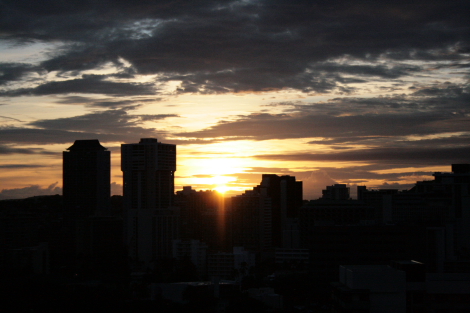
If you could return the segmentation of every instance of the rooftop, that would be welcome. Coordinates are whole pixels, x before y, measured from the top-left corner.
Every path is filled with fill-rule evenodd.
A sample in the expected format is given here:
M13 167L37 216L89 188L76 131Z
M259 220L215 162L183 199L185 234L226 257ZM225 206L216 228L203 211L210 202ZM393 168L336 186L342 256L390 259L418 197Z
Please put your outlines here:
M101 145L98 139L91 139L87 140L75 140L74 144L68 148L66 149L70 151L89 150L107 150L106 148Z

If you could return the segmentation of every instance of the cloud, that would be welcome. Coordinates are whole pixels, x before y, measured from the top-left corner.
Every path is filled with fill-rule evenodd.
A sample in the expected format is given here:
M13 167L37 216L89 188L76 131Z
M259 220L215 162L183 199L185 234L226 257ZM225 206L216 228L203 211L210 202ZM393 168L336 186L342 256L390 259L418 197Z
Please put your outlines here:
M268 106L281 108L284 113L255 113L237 116L229 120L221 120L211 127L197 131L177 133L181 137L203 139L234 140L241 139L260 140L302 138L319 138L308 142L312 144L330 145L332 149L344 149L359 145L379 146L384 144L397 147L410 147L416 145L434 147L438 144L449 146L463 144L468 137L470 122L468 104L470 100L470 91L469 86L446 83L423 86L408 95L403 94L391 96L368 98L352 97L334 98L326 102L307 103L301 101L272 103ZM409 139L422 136L425 140ZM434 138L424 138L434 134Z
M29 95L30 96L38 96L60 94L80 93L87 94L103 94L117 96L142 95L152 95L156 93L154 84L146 83L128 83L105 81L105 76L99 75L87 75L82 78L63 81L54 81L45 83L33 88L24 88L5 91L0 94L0 96L7 96L12 97Z
M160 99L147 99L137 98L122 100L116 100L115 98L111 98L108 100L98 100L92 97L76 96L64 96L59 100L55 102L60 104L75 105L83 105L88 107L109 108L115 108L132 107L138 105L138 103L143 103L153 101L157 101Z
M303 190L308 191L304 195L304 199L313 199L321 197L322 193L320 192L327 186L333 185L337 182L331 178L325 170L316 170L318 171L313 171L309 173L305 176L301 178L296 176L297 179L301 179L303 183Z
M0 28L5 38L22 43L32 40L63 42L63 46L39 65L48 72L81 72L85 70L98 69L110 62L124 70L114 75L131 78L135 74L159 74L160 81L183 80L178 92L216 93L273 90L291 88L305 92L349 91L351 87L341 85L377 77L383 79L395 79L421 73L422 67L401 61L416 61L465 60L469 45L469 31L467 20L469 5L467 1L415 1L411 3L384 1L371 4L366 1L340 1L333 5L326 2L252 1L191 1L190 5L176 1L152 2L143 0L130 2L99 0L89 3L74 2L65 6L61 1L52 1L43 7L30 0L3 2ZM3 95L83 93L87 89L92 93L120 95L152 94L157 91L144 84L112 82L83 78L62 82L47 82L40 86L12 91ZM338 60L345 57L370 64L343 64ZM15 75L12 70L10 79L16 79L24 74L18 68ZM120 59L130 63L125 72ZM376 64L379 60L386 60L390 65Z
M177 133L178 136L202 138L225 137L229 140L237 139L246 139L261 140L318 137L332 137L348 135L353 136L401 136L415 134L428 134L433 133L437 130L426 126L430 123L443 121L445 117L435 114L418 113L414 115L402 114L362 115L348 116L310 115L303 116L280 114L259 113L241 117L235 121L222 121L207 129L199 131ZM447 131L459 131L467 129L462 125L449 125Z
M38 68L34 66L29 64L15 63L0 63L0 86L5 85L11 82L21 80L25 76L31 72L38 71Z
M47 151L42 148L19 148L13 147L9 145L1 145L0 143L0 155L19 154L55 154L55 153ZM0 128L0 133L1 135L2 131Z
M361 149L352 151L327 153L282 154L258 155L253 156L258 159L269 160L298 161L330 161L361 162L372 161L397 165L401 164L406 165L441 164L462 163L467 163L470 151L470 147L464 146L465 147L415 149L411 148L403 148L399 149L393 148L383 148Z
M11 120L19 122L23 122L22 121L18 119L5 116L0 116L0 118L4 119Z
M2 164L0 167L2 169L14 169L31 168L38 168L45 167L45 165L33 164Z
M128 114L127 111L134 108L127 108L125 109L114 109L71 117L43 120L39 120L29 123L29 126L34 128L17 128L13 127L5 128L0 128L0 142L11 144L56 144L69 143L79 139L84 139L97 138L102 142L133 142L140 138L152 137L165 138L167 132L159 131L153 128L145 128L140 126L143 121L157 121L171 117L179 117L175 114L149 115L136 115ZM14 148L6 145L0 147L0 154L25 153L49 153L40 149L32 149Z
M120 141L123 136L112 134L102 134L90 132L81 132L62 130L27 128L0 128L0 142L12 144L65 144L73 142L77 139L83 139L98 138L104 141ZM11 148L7 148L5 153L11 153ZM26 154L31 149L25 149ZM17 148L20 153L22 148ZM4 145L0 150L5 149ZM12 153L18 153L17 151Z
M392 181L396 182L405 180L410 181L416 181L431 177L432 172L420 171L411 171L404 169L398 169L394 172L390 171L390 165L386 164L373 164L375 165L337 167L323 166L320 167L323 172L327 174L330 179L336 183L340 182L344 184L363 184L371 180L378 181ZM310 176L310 172L302 172L293 174L297 177L302 180L306 179ZM379 172L380 169L385 169L389 171L383 173ZM415 167L417 168L427 165L423 164Z
M109 110L72 117L44 120L38 120L30 123L31 126L40 127L45 129L79 131L88 131L99 133L118 133L130 131L138 132L147 131L149 130L137 126L141 118L137 115L135 116L127 113L127 110L123 109L116 109L114 110Z
M297 1L277 0L233 1L198 0L190 1L107 0L85 1L61 1L5 0L0 3L1 43L31 48L37 44L46 46L26 63L0 63L0 94L3 98L14 97L5 107L16 109L32 100L22 100L29 96L51 99L57 104L84 106L88 113L70 117L70 108L60 107L69 114L37 120L32 117L14 121L17 127L0 127L0 154L24 153L39 154L48 150L23 148L27 144L69 144L77 139L97 138L103 142L134 142L143 137L154 137L176 144L204 144L235 140L275 140L304 139L305 144L296 148L305 150L299 154L281 152L271 155L254 152L260 158L286 160L366 160L377 168L393 164L419 164L417 157L423 157L423 164L447 164L451 160L462 160L469 139L470 101L468 54L470 50L469 2L464 0L448 1L439 0L395 1ZM193 131L182 130L170 132L152 125L168 118L185 117L184 104L172 111L154 111L161 114L138 114L137 108L160 101L160 97L178 97L182 94L262 93L279 91L271 105L260 112L254 110L217 121L207 121L213 126ZM361 176L376 179L397 177L379 175L363 167L343 176L334 169L321 169L313 175L302 173L311 182L353 181ZM329 153L309 153L317 147ZM303 101L287 102L294 97ZM250 176L239 176L247 182Z
M19 199L26 198L34 196L49 195L62 194L62 188L57 186L59 182L56 182L45 188L38 185L32 185L28 187L9 189L3 189L0 193L0 199L4 200L5 199Z
M122 184L119 184L115 182L112 182L111 185L111 195L122 195L123 193L122 187L123 188Z
M176 114L148 114L144 115L139 115L140 120L143 121L155 121L164 119L172 117L180 117L180 115Z
M361 76L374 76L382 78L391 79L399 78L399 77L411 75L422 70L422 67L417 66L405 65L398 65L390 67L381 64L379 65L356 65L340 64L328 62L323 63L319 63L310 68L315 70L325 72L332 73L349 74Z

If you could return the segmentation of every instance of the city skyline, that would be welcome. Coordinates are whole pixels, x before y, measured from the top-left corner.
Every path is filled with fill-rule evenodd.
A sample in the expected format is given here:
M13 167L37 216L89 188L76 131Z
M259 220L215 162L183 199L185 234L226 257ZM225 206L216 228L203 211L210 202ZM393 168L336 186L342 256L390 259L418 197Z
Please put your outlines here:
M470 73L470 28L467 21L470 5L467 1L356 2L294 3L283 1L193 1L189 3L170 1L151 3L146 1L109 3L103 0L65 5L57 0L42 4L27 1L2 1L0 51L0 199L61 193L62 179L61 153L77 139L96 139L111 152L111 194L121 194L120 146L144 138L156 138L161 142L178 145L175 191L189 185L198 190L217 189L233 190L231 194L240 194L256 185L264 173L294 176L303 183L305 199L318 198L325 186L336 184L363 185L373 188L409 189L416 181L432 179L432 172L449 171L449 164L469 163L470 147L469 83Z

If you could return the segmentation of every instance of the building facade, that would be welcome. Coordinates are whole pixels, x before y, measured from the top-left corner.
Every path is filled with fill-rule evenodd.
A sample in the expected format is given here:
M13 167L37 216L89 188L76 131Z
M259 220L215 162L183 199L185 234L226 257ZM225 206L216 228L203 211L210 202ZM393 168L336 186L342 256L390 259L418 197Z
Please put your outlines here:
M191 186L184 186L182 191L176 191L175 200L175 206L179 207L180 217L180 239L193 239L198 240L207 244L210 251L214 251L225 250L228 245L226 238L230 235L226 219L223 195L214 190L199 191L193 190Z
M97 214L106 214L109 209L110 203L110 152L98 142L100 141L95 139L93 140L76 140L73 145L63 152L63 188L64 206L67 217L71 219L84 218Z
M231 202L233 238L233 246L243 246L252 251L258 252L262 254L261 258L274 258L274 252L275 248L294 248L299 245L294 244L295 238L296 228L299 209L303 203L302 196L302 182L298 181L292 176L280 176L273 174L263 174L261 183L250 191L246 191L243 195L232 197Z
M128 248L132 262L148 265L152 262L162 258L171 257L172 241L177 238L178 230L178 213L173 206L174 188L174 173L176 169L176 145L160 143L156 138L143 138L139 143L131 144L122 144L121 149L122 154L121 163L121 168L123 172L123 184L125 219L125 242Z

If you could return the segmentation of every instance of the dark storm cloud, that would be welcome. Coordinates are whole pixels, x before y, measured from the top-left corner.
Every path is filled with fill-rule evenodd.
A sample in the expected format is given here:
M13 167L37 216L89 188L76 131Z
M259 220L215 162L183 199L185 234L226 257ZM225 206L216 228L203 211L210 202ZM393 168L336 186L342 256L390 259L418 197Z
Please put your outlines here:
M45 165L25 164L2 164L4 165L0 165L0 169L15 169L32 168L39 168L46 167Z
M181 79L183 83L180 92L220 93L234 91L258 91L291 88L307 92L326 92L335 88L346 93L351 90L337 83L361 82L362 77L378 77L384 79L395 79L413 74L421 69L416 66L397 65L388 67L372 64L380 55L393 60L462 60L469 46L470 28L467 20L470 13L470 3L466 1L382 1L378 2L362 1L242 1L112 1L74 2L51 1L41 6L35 1L2 1L0 29L6 38L19 41L35 39L70 42L41 66L49 71L78 71L97 68L110 61L121 68L120 57L131 63L132 68L117 75L132 77L133 73L149 74L160 73L162 80ZM345 55L372 63L370 66L349 66L333 64L331 60ZM37 94L49 94L62 88L76 90L69 85L45 85L46 91L36 90ZM94 92L115 94L116 89L100 81ZM355 78L343 78L341 74L359 76ZM138 92L135 85L128 93ZM143 86L141 92L152 92Z
M57 101L55 103L74 105L74 104L83 105L91 107L120 107L124 106L135 105L135 101L129 100L112 101L114 100L104 101L98 100L94 98L79 96L66 96Z
M351 97L333 98L326 102L312 103L305 103L300 101L272 103L269 106L285 107L283 111L287 113L298 112L305 114L325 114L335 116L343 115L347 114L351 115L368 113L381 114L390 112L395 113L418 114L421 112L434 112L438 114L448 115L450 113L470 113L470 86L467 84L457 84L447 82L421 86L413 86L408 88L413 91L410 95L403 94L391 96L384 96L367 98L361 97Z
M54 154L53 152L49 152L41 148L18 148L6 145L1 145L0 143L0 155L19 154ZM1 128L0 130L0 134L2 132Z
M172 114L164 115L134 115L128 114L124 109L92 113L74 117L46 120L40 120L30 123L29 126L33 126L37 128L0 128L0 142L11 144L60 144L73 142L74 140L96 138L103 142L135 142L138 138L151 137L157 137L164 140L166 134L151 128L149 129L139 126L142 121L149 120L160 120L169 117L177 116ZM40 149L30 149L16 148L5 146L0 146L0 154L25 153L49 153Z
M373 114L350 116L309 115L305 116L280 114L253 114L234 121L221 121L217 125L201 131L179 133L178 136L202 138L221 137L227 137L227 140L244 139L262 140L317 137L342 137L346 134L351 137L374 136L403 136L415 134L425 135L435 133L437 129L429 127L430 123L445 122L445 118L437 114L418 114L414 115L400 114L385 114L377 115ZM466 119L464 124L457 124L441 125L447 131L464 131L469 129L467 124L470 120Z
M143 121L155 121L165 119L171 117L179 117L179 115L177 114L150 114L146 115L139 115L140 120Z
M75 105L83 105L88 107L107 108L134 108L142 104L156 102L161 101L161 98L154 98L156 97L148 98L138 98L134 97L130 100L116 100L115 98L101 99L97 99L92 97L78 96L64 96L55 102L60 104Z
M336 181L340 181L344 183L355 183L359 184L362 182L366 182L370 180L397 181L407 178L415 177L430 176L433 172L417 171L408 171L401 169L397 169L397 171L392 173L379 173L365 167L361 166L351 166L349 167L336 168L332 167L321 167L321 170L326 172L330 178ZM304 173L295 174L301 179L311 172L304 172ZM373 169L378 171L378 168Z
M333 73L350 74L362 76L376 76L376 77L392 79L411 75L422 70L422 68L417 66L404 66L404 65L388 67L384 65L376 65L372 66L362 65L342 65L334 63L320 63L320 64L313 66L312 69L319 71L329 72Z
M338 77L331 77L318 72L314 74L301 72L297 73L288 73L280 74L277 69L261 68L255 68L248 69L235 70L219 73L199 73L188 75L172 76L167 79L172 80L182 80L182 86L177 90L181 93L220 93L250 91L259 91L280 90L284 88L293 88L301 90L303 92L319 92L321 93L330 91L337 87L337 81L342 80Z
M109 110L101 112L92 113L74 117L45 120L40 120L30 123L30 125L45 129L58 130L83 131L102 133L114 132L119 133L133 132L140 133L150 131L150 129L146 129L138 126L142 121L151 121L164 119L170 117L175 117L179 116L175 114L147 115L136 115L128 114L126 110L122 109L117 109L115 110Z
M166 0L160 1L138 0L130 2L126 0L108 0L86 1L73 0L65 2L57 0L53 0L42 3L32 0L5 0L0 3L1 9L0 28L8 35L28 39L59 40L87 40L94 41L98 37L103 36L102 32L107 29L112 30L119 27L124 22L149 18L168 19L189 14L198 16L221 6L231 1L216 0L197 0L185 2Z
M424 149L402 148L401 149L391 148L381 148L363 149L343 152L325 153L284 154L260 155L255 156L256 158L266 160L301 161L338 161L353 162L372 161L398 165L421 165L425 164L460 163L466 163L470 154L470 146L452 147L448 148L442 147L432 149L428 148Z
M350 147L347 145L364 144L374 146L384 144L392 145L397 148L401 147L434 148L437 146L460 146L468 144L470 141L470 134L461 134L463 135L453 134L452 136L446 137L414 140L402 138L398 138L395 140L387 136L373 136L357 137L353 136L349 137L339 137L320 140L314 140L307 142L310 144L317 144L328 145L335 149L336 145L340 145L345 148Z
M74 117L43 120L38 120L27 124L36 128L0 128L0 142L11 144L55 144L70 143L77 139L84 139L97 138L103 142L134 142L139 138L152 137L165 138L166 133L152 128L145 128L139 125L145 121L156 121L171 117L177 117L178 115L172 114L150 115L134 115L126 113L128 109L118 109L92 113ZM41 153L33 149L16 149L3 146L0 149L0 154L13 153Z
M4 85L10 82L15 81L21 80L26 75L32 72L39 71L38 67L27 64L15 63L0 63L0 85Z
M44 120L40 120L30 123L30 125L46 130L85 133L91 133L104 138L103 141L121 141L136 140L136 138L153 137L164 137L164 133L151 128L145 128L139 125L142 121L151 120L160 120L169 117L177 116L172 114L166 115L136 115L128 114L126 110L122 109L116 109L82 115L73 117Z
M85 75L80 79L76 79L61 81L48 82L33 88L25 88L1 92L0 96L16 96L33 95L38 96L59 94L80 93L103 94L118 96L141 95L150 95L155 94L155 89L154 84L144 84L128 83L105 81L106 76L100 75Z
M61 130L49 129L27 128L0 128L0 142L11 144L64 144L72 142L77 139L83 139L98 138L104 141L120 141L122 137L121 135L106 133L105 134L89 132L84 132Z

